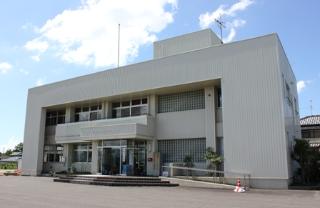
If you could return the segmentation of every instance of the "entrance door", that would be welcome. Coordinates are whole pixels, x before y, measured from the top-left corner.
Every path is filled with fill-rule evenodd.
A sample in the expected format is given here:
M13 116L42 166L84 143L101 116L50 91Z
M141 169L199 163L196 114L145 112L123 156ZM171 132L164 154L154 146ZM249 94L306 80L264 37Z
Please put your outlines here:
M103 161L102 168L103 174L112 175L116 175L120 173L120 148L103 148Z
M102 141L100 147L98 147L99 172L105 175L134 175L141 176L146 175L146 141L128 140L108 140L106 141Z

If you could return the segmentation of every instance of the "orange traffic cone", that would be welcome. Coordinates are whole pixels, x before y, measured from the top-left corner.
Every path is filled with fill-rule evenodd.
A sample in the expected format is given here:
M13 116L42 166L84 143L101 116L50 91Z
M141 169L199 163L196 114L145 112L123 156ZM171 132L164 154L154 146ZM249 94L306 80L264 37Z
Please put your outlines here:
M241 193L245 192L245 190L242 186L241 188L241 184L240 179L237 179L236 188L235 187L234 192Z

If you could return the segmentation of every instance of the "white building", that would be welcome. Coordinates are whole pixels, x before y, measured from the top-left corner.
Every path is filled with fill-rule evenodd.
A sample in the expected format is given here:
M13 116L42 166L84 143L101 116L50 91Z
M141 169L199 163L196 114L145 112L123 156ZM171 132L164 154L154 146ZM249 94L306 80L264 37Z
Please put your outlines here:
M211 147L224 156L224 171L247 173L251 175L251 186L256 187L287 188L292 176L290 153L293 139L300 136L298 102L296 87L296 80L277 34L273 34L246 40L221 45L219 38L209 29L160 41L154 43L154 60L125 66L30 89L28 95L24 142L23 163L23 174L38 175L44 172L74 170L78 172L86 172L106 174L158 175L161 164L172 162L182 162L186 155L191 155L197 166L205 166L204 155L206 147Z

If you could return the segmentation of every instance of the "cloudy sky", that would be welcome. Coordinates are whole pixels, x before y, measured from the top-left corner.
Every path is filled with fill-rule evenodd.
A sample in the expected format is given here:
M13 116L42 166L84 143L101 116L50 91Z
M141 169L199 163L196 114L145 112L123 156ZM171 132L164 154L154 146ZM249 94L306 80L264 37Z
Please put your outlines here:
M312 100L313 114L320 114L320 66L318 62L320 58L320 29L319 24L320 14L318 10L320 2L316 0L302 1L278 0L179 0L100 0L49 0L45 1L35 0L12 0L1 2L0 11L0 127L0 151L11 148L23 139L26 103L28 88L34 87L77 76L112 68L117 65L117 36L118 24L121 24L121 31L120 64L125 65L152 59L152 42L158 40L206 28L210 28L219 34L219 30L213 21L221 15L226 27L223 32L223 38L225 42L230 42L254 37L275 32L279 35L298 81L297 86L299 92L300 112L301 116L310 115L310 100Z

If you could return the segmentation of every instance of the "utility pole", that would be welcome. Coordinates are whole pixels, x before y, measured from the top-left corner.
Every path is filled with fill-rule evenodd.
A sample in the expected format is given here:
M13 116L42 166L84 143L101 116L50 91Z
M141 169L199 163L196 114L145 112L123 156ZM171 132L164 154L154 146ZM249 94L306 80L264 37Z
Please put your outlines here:
M310 112L312 116L313 114L313 113L312 110L313 112L312 100L311 98L310 101Z
M215 21L217 24L220 30L220 34L221 44L223 44L223 37L222 32L224 27L225 29L225 23L221 20L221 16L220 15L219 19L215 19Z

